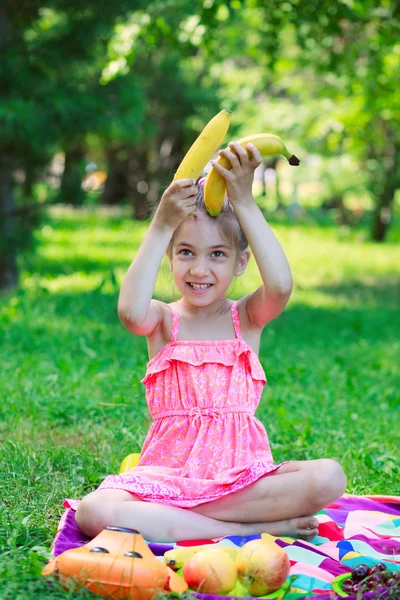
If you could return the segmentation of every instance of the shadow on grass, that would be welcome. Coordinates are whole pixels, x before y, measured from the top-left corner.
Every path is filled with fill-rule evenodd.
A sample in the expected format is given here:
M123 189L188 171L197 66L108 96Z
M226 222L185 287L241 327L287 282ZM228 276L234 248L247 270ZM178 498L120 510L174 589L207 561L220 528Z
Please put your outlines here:
M78 273L86 275L93 275L98 274L99 276L106 277L107 273L111 273L116 269L127 269L127 263L126 258L122 257L120 261L114 259L111 261L107 255L102 256L97 256L92 259L84 256L72 256L68 255L64 258L46 257L41 258L37 257L33 258L30 264L30 273L41 277L54 279L59 276L70 275L74 273Z
M313 287L314 290L335 298L342 301L348 301L349 306L355 302L358 306L371 307L376 307L376 309L383 310L387 309L394 310L399 306L400 300L400 276L394 277L382 276L378 278L376 276L370 284L359 280L348 281L339 284L321 285Z
M289 305L279 317L267 325L263 333L263 337L273 330L283 336L282 344L300 343L305 348L312 346L319 340L322 345L328 341L339 343L342 336L359 340L361 336L372 342L398 340L400 329L400 316L397 310L398 296L398 286L393 282L385 281L385 286L374 288L350 284L339 286L316 288L328 294L358 300L355 306L332 308L313 307L300 303ZM25 341L30 337L30 332L40 332L41 338L55 338L61 345L65 334L68 338L75 333L82 336L116 326L131 337L124 329L117 315L118 291L116 287L112 293L103 293L98 289L89 292L67 293L50 293L42 289L29 292L22 291L12 298L7 308L7 302L0 314L3 321L12 337L12 329L23 325ZM173 301L172 296L154 296L168 303Z
M303 214L297 218L291 218L286 207L286 211L271 212L267 211L264 207L260 206L262 212L267 221L271 224L287 226L295 226L303 229L312 228L316 228L338 232L339 229L346 230L349 237L358 237L362 233L366 241L374 243L371 237L374 215L373 211L366 210L361 219L356 223L351 226L346 225L342 225L338 222L339 214L336 210L327 211L317 207L306 207ZM397 244L400 239L400 219L396 214L393 218L384 246Z
M65 205L56 205L48 210L47 214L44 218L43 223L49 225L54 229L78 231L88 227L104 226L113 231L118 231L128 222L133 220L130 215L130 210L119 207L113 208L109 207L81 208L76 208Z

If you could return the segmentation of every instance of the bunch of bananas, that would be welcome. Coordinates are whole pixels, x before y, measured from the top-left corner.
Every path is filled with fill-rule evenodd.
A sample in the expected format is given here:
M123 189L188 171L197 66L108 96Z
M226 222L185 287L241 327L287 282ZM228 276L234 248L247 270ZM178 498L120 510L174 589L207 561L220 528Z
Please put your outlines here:
M174 180L193 177L197 179L222 142L229 127L231 116L230 111L221 110L206 126L187 153L178 168L175 175ZM263 158L279 155L286 157L290 165L295 166L300 165L300 160L288 151L283 141L279 136L269 133L261 133L242 138L236 141L245 149L249 143L253 144L259 151ZM226 192L226 181L213 166L208 173L206 178L204 192L204 200L208 213L215 218L220 213ZM226 157L221 156L215 161L227 170L231 169L231 163Z

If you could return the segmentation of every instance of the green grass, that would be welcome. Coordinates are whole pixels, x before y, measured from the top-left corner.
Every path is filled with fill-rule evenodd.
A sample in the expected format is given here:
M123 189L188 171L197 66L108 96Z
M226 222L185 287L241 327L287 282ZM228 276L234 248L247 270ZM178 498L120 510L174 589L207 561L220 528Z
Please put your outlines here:
M39 575L48 554L63 507L63 497L79 498L95 488L107 474L117 471L124 455L140 450L150 422L142 384L147 358L146 339L132 337L120 324L116 310L119 284L143 237L147 225L133 222L119 214L55 209L37 235L37 254L25 263L20 290L0 299L1 362L0 381L0 453L1 471L0 522L0 599L72 598L88 596L48 585ZM270 221L289 258L295 282L294 293L284 313L264 330L259 357L269 379L256 415L267 427L275 461L331 457L342 463L348 478L347 492L358 494L399 494L400 368L399 266L399 224L392 227L387 245L377 245L367 241L367 231L362 223L355 231L339 230L327 219L312 218L308 222L292 224L283 220ZM234 283L230 296L236 299L261 283L253 260L245 275ZM175 293L168 271L163 268L156 286L156 295L171 302Z

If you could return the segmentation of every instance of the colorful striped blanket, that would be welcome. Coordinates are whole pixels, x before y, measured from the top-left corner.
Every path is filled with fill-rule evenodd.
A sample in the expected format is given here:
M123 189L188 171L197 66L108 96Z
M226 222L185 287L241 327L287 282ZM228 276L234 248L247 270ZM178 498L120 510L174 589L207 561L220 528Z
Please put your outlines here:
M310 542L283 537L277 539L277 543L285 549L290 559L292 583L290 589L285 596L285 600L299 600L305 598L311 598L315 600L330 600L337 597L331 586L332 580L340 574L350 572L353 567L362 563L370 566L382 562L392 571L400 571L400 497L390 496L357 496L344 493L343 497L315 515L319 521L319 534ZM55 557L68 549L82 545L89 540L80 531L75 522L73 508L67 508L60 522L52 551ZM159 543L147 542L154 554L162 560L165 552L177 546L208 544L241 546L248 541L262 536L255 535L244 537L229 536L214 540L197 540L174 543ZM216 600L222 597L208 594L193 594L201 600ZM377 592L371 591L363 595L363 599L370 600L378 597ZM356 596L349 596L347 600L356 600Z

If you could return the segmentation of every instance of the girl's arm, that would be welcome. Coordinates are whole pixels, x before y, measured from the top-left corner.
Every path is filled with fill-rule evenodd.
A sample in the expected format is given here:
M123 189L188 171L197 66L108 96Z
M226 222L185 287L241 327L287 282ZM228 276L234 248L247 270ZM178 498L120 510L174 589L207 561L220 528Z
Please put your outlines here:
M262 279L263 285L247 297L246 307L249 321L257 327L262 329L267 323L277 317L284 309L291 295L293 282L289 265L285 254L280 244L252 197L246 204L235 207L235 212L242 228L248 240L259 270Z
M154 218L147 231L137 254L125 275L120 292L118 306L118 314L122 322L127 329L136 335L151 335L162 322L162 303L152 299L154 289L161 262L171 240L174 230L188 215L192 211L196 201L197 189L192 178L174 181L164 193L156 212Z
M284 309L290 297L293 283L291 272L285 253L252 196L252 186L255 168L261 163L262 159L255 145L249 144L248 149L251 153L251 159L246 150L236 143L232 143L227 150L219 151L229 159L232 165L232 170L226 170L217 163L212 164L226 180L228 196L241 226L247 238L257 264L263 283L261 287L247 297L246 307L249 321L257 327L262 328L270 321L278 316Z
M151 335L161 323L162 317L161 307L159 302L152 300L152 296L161 262L173 234L173 229L163 226L154 219L150 225L139 249L124 278L120 292L118 304L118 314L121 321L126 328L136 335Z

